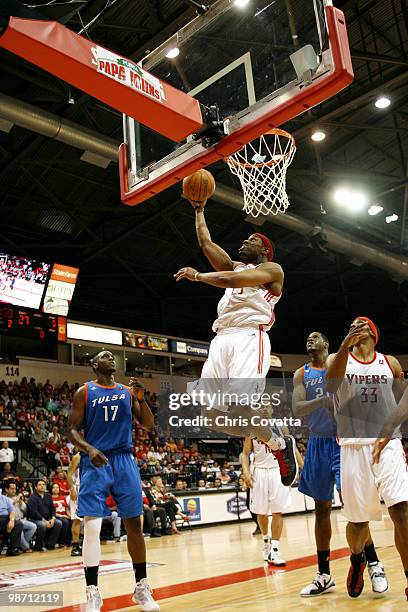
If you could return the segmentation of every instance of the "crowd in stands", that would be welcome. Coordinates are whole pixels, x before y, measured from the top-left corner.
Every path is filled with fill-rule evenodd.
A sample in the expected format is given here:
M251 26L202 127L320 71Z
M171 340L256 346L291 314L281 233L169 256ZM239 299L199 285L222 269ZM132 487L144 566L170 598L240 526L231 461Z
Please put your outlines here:
M16 430L20 445L27 449L30 455L40 459L43 470L40 478L27 480L16 472L16 458L12 446L7 441L3 442L0 451L0 486L2 490L0 505L0 534L7 536L8 553L12 555L69 546L71 541L70 490L67 480L67 470L75 449L67 437L68 417L73 395L80 384L70 385L66 382L54 386L48 378L44 383L37 383L34 378L24 378L19 382L0 382L0 431ZM216 489L229 486L235 487L239 473L232 464L225 462L222 466L210 456L200 454L196 444L170 438L165 439L140 429L133 432L134 453L140 470L143 486L144 528L146 536L156 537L180 533L177 525L188 519L171 490L180 491L192 488L199 489ZM111 496L105 501L111 513L104 522L111 525L112 533L107 536L117 541L124 537L123 526L117 512L115 500ZM146 392L153 412L157 414L157 399L154 393Z
M19 474L13 445L5 440L0 446L0 532L8 541L8 553L12 555L67 546L71 544L70 488L67 481L67 470L75 449L67 437L67 420L73 396L79 384L69 385L67 381L60 385L54 385L47 379L44 384L24 378L19 382L0 382L0 431L16 430L20 445L31 455L38 458L43 469L36 473L37 478L29 481ZM229 461L219 462L211 456L200 453L194 441L166 439L140 429L133 432L134 453L140 470L143 487L144 529L146 536L156 537L179 533L178 525L188 520L174 494L191 488L200 491L211 489L234 488L245 492L245 485L240 475L240 468ZM118 541L125 536L114 498L110 497L105 501L111 513L106 519L108 537ZM146 392L153 412L157 414L157 396ZM306 440L299 440L297 446L303 457L306 451ZM79 546L73 548L74 555L82 553Z

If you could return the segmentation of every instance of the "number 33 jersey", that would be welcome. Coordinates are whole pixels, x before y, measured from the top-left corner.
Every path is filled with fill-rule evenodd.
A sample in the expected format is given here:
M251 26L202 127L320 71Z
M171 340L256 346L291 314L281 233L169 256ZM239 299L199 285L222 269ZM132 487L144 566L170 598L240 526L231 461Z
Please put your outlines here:
M351 353L349 355L344 379L335 395L335 407L337 426L337 433L340 445L352 444L357 445L372 444L378 436L384 424L395 410L397 406L393 391L394 373L385 355L376 352L372 361L367 363L361 362ZM400 437L399 431L395 430L393 437Z
M84 425L85 432L84 437L87 442L102 452L125 452L132 449L132 395L129 388L121 384L116 384L110 387L100 385L94 381L85 382L86 406Z

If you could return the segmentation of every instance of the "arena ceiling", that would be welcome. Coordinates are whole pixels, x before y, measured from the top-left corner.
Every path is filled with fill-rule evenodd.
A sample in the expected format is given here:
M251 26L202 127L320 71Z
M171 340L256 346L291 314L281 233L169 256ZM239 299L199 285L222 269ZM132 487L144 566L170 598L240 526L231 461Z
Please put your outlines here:
M175 283L172 276L184 264L205 270L209 269L197 246L192 210L179 196L179 185L132 209L120 203L117 166L112 162L105 170L80 160L82 152L39 134L15 126L8 132L0 131L0 250L76 265L82 270L70 314L73 319L204 339L208 339L220 291L201 284ZM292 213L317 225L324 223L347 233L357 245L362 241L407 260L408 240L406 221L408 198L408 12L406 0L337 0L334 4L346 12L355 76L353 84L339 95L285 126L297 136L298 151L287 181ZM311 330L323 330L336 346L351 318L362 314L372 317L380 326L384 351L407 354L408 324L408 285L399 276L329 250L322 236L312 240L268 221L261 227L277 244L278 260L284 268L286 277L285 293L277 309L277 323L271 335L274 352L302 352L305 336ZM187 0L90 0L83 2L79 20L75 3L67 3L54 17L66 16L68 26L76 31L95 18L87 33L93 40L128 57L140 59L196 14ZM0 92L120 141L123 122L119 113L26 62L0 50ZM209 202L206 216L214 239L233 254L254 228L240 213L218 202ZM386 224L383 216L351 215L332 203L332 190L345 182L367 192L371 202L383 205L385 214L398 214L398 222ZM224 165L213 168L218 183L237 189ZM393 104L383 112L375 108L374 101L383 92L391 98ZM328 134L325 141L316 146L310 139L312 129L318 126Z

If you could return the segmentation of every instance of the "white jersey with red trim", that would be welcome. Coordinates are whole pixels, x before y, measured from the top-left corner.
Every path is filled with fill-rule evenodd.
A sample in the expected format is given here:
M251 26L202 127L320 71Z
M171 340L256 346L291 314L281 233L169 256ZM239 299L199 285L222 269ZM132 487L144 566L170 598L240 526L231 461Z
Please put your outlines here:
M255 287L235 288L227 288L217 307L218 316L213 325L213 331L217 333L224 331L232 330L235 328L257 328L261 327L264 331L268 331L272 326L275 320L274 307L282 295L273 295L269 290L262 286ZM234 272L240 272L247 269L254 269L258 266L251 264L239 264L234 270Z
M344 379L334 397L339 445L364 445L374 443L380 432L382 427L398 406L393 391L394 373L386 356L375 351L374 357L369 363L359 361L351 352L349 355ZM395 430L393 437L400 437L399 430Z
M254 458L252 468L279 468L279 463L277 459L271 449L264 443L253 438L252 442L253 452Z

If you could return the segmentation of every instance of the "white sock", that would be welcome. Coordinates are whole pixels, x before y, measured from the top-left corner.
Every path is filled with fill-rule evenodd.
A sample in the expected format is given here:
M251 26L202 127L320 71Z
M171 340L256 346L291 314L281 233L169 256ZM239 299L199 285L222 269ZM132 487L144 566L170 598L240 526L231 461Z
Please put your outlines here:
M84 529L83 552L83 563L84 567L92 567L99 566L101 553L100 542L100 534L102 522L102 518L96 517L84 517Z
M279 549L279 541L277 540L271 540L271 545L272 549L278 551Z

